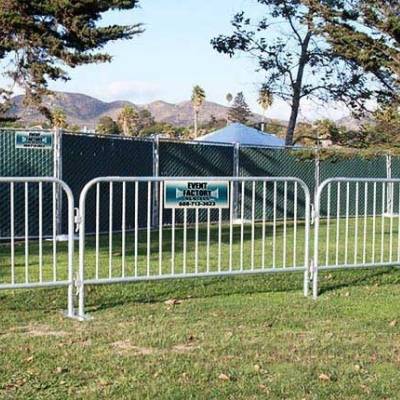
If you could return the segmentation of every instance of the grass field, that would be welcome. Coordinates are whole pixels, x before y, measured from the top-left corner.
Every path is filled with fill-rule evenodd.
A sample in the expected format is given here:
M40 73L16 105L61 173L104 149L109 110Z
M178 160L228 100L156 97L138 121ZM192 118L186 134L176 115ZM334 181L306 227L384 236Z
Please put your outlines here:
M286 274L171 281L88 287L87 306L93 320L83 323L65 319L59 311L65 307L66 291L62 289L11 291L0 292L0 399L265 399L400 399L400 312L398 307L400 295L400 274L398 269L381 269L376 270L342 271L320 273L321 297L315 302L302 296L302 274ZM93 274L93 241L89 240L87 257ZM107 247L102 247L101 259L107 272ZM240 234L235 240L234 258L237 262ZM7 248L1 247L2 266L6 265ZM17 266L23 266L20 245L17 256ZM145 253L141 255L140 268L145 268ZM120 259L120 249L114 248L114 257ZM244 245L249 247L249 236L247 231ZM389 245L384 232L384 251ZM224 246L223 261L226 266L227 254ZM398 245L396 232L392 246ZM32 264L31 273L38 273ZM343 257L343 242L339 252ZM154 257L158 254L155 242ZM200 258L204 263L204 250ZM65 261L61 254L60 265Z

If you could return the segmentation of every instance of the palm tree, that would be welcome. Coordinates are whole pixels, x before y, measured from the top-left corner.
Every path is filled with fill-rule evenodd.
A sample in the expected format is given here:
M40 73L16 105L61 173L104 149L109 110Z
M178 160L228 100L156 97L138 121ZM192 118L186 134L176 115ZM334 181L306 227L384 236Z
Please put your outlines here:
M228 104L228 106L229 108L233 99L233 96L229 91L226 95L226 100ZM226 118L227 126L229 123L229 115L227 112Z
M263 118L262 125L263 129L261 130L264 130L265 116L266 110L272 105L273 101L273 96L269 89L264 84L259 91L258 103L261 107L263 111Z
M51 113L51 121L53 128L59 129L66 128L67 126L66 118L66 114L62 109L58 108L55 108Z
M139 118L139 116L137 112L132 106L126 105L120 112L118 116L118 123L120 124L123 134L123 135L128 136L133 135L137 130L137 125Z
M194 112L194 131L195 137L197 137L198 129L198 118L199 112L203 104L206 97L205 92L199 85L195 85L193 88L191 100Z

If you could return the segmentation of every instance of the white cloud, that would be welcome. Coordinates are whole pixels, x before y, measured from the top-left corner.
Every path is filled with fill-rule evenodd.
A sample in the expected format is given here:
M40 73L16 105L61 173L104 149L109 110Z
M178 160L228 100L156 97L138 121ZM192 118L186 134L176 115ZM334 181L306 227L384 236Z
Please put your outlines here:
M153 101L162 95L162 91L159 85L153 82L126 80L119 81L114 81L104 86L101 91L98 92L98 97L105 98L108 100L128 100L139 103Z

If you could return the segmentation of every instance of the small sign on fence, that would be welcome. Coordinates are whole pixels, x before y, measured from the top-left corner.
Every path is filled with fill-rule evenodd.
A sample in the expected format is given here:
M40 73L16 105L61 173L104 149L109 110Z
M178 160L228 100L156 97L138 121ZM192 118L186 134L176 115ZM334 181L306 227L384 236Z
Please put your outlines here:
M53 145L53 134L48 132L30 132L27 131L23 132L16 132L15 137L15 148L24 148L45 149L52 149Z
M164 204L165 208L229 208L229 181L165 181L164 186Z

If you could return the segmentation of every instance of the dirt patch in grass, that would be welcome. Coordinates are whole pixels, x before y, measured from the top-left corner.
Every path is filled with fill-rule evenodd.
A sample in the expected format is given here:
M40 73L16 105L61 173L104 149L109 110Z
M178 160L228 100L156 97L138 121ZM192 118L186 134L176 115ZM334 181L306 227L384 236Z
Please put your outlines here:
M61 330L57 331L53 330L50 326L42 324L36 325L31 324L8 332L6 335L13 335L18 334L25 335L31 337L64 337L69 335L69 333Z
M111 344L111 347L115 350L117 354L122 355L136 355L141 356L154 355L158 355L170 353L175 353L182 354L191 352L199 348L199 346L196 346L190 343L188 344L179 344L172 347L168 349L160 349L152 347L143 347L132 344L130 340L121 340L123 341L118 341Z

